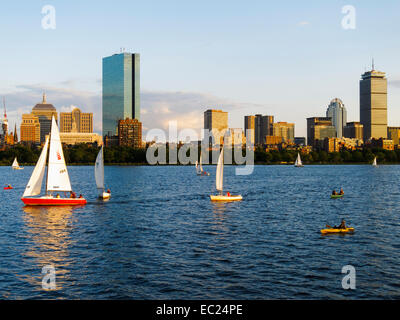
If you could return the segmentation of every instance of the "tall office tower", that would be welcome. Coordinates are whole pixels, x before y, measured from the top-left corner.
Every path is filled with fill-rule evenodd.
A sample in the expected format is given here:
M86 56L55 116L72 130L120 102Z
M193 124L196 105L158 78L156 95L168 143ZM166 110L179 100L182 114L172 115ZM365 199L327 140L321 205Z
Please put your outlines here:
M209 130L214 138L214 144L222 144L225 133L228 128L228 113L221 110L216 110L210 109L204 112L204 129Z
M22 122L20 126L20 134L21 142L29 143L40 144L40 126L39 119L38 117L31 114L23 114L22 117Z
M272 134L274 120L274 116L268 116L270 115L263 116L260 114L256 114L255 117L255 144L264 144L266 135L267 136L271 136Z
M103 92L102 90L103 131L103 135L113 136L117 134L118 121L128 118L140 120L140 55L137 53L122 53L103 58L102 84Z
M245 116L244 120L245 136L249 139L251 144L254 145L255 143L255 116ZM249 132L247 131L250 130ZM249 137L247 136L250 135Z
M332 138L336 137L336 128L332 124L331 117L312 117L307 119L307 144L311 146L316 147L317 145L317 141L322 141L326 138Z
M37 104L33 107L32 111L32 115L37 116L39 120L40 126L40 141L41 143L45 142L46 135L48 135L49 134L51 130L52 116L54 116L56 121L57 121L57 112L55 108L52 104L48 104L46 100L46 96L47 95L43 94L43 99L42 103Z
M294 123L281 122L277 122L272 124L273 129L272 134L272 136L281 137L283 142L288 143L294 143L294 127L295 127Z
M343 103L340 99L336 98L332 100L331 101L326 112L326 116L331 118L333 126L336 128L337 135L338 139L343 137L343 129L347 122L347 112Z
M60 132L66 133L68 132L89 133L93 133L93 113L82 113L79 108L74 108L73 112L60 112Z
M142 144L142 123L135 119L131 119L127 118L127 119L118 121L118 138L120 146L130 146L136 148L141 148Z
M361 140L363 140L363 125L359 122L348 122L344 128L343 135L343 136L347 138L351 138Z
M380 138L387 139L387 80L384 72L374 70L374 64L372 70L364 73L360 82L360 121L364 127L364 142L371 138L379 139Z

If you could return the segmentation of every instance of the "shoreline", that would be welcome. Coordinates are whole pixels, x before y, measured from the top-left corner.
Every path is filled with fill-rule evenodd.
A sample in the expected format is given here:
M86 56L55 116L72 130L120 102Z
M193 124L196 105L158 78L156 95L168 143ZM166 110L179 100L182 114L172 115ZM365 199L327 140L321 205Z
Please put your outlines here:
M110 163L108 164L104 164L104 166L151 166L155 167L162 166L195 166L195 164L157 164L153 165L146 163ZM360 162L356 163L352 162L344 163L327 163L317 162L315 163L302 163L305 165L303 166L322 165L320 166L327 165L364 165L368 166L368 165L372 166L372 163ZM294 163L254 163L255 166L294 166ZM70 163L72 164L67 164L67 166L94 166L94 163ZM378 164L378 166L393 165L400 165L400 162L392 162L390 163L384 163ZM34 167L36 164L23 163L19 165L22 167ZM244 166L246 165L230 164L223 164L226 166ZM0 164L0 167L11 167L11 165L5 164ZM216 166L216 164L203 164L203 166Z

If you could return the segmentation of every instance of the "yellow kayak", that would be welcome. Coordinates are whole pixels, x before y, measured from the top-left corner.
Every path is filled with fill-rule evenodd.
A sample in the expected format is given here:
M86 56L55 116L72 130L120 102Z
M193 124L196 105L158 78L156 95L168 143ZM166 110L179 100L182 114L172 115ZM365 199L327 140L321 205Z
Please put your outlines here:
M225 201L223 202L232 201L238 201L242 200L242 196L240 195L229 195L231 196L223 195L210 195L211 202L212 201Z
M341 233L350 233L354 232L355 229L352 227L348 227L350 228L340 229L334 228L322 229L321 232L322 234L326 234Z

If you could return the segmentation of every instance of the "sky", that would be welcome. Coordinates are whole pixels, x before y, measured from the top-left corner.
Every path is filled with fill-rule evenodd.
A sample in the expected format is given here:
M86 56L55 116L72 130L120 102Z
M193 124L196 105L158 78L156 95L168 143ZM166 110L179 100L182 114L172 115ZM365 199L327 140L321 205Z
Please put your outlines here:
M203 112L210 108L229 111L229 127L244 128L244 115L259 114L275 115L275 121L295 122L295 136L306 136L306 117L324 116L329 102L336 97L344 102L348 115L348 121L359 121L359 81L362 73L371 68L372 56L375 61L375 69L386 72L388 80L388 125L400 126L400 42L397 37L400 30L400 1L371 1L367 0L347 1L294 0L268 1L207 0L199 1L131 1L22 0L18 1L0 1L0 96L5 97L10 128L21 123L21 113L30 112L32 107L42 99L42 91L46 92L48 102L53 104L59 112L71 110L75 106L86 112L94 112L95 132L101 132L101 90L102 58L120 52L120 48L141 54L141 118L145 134L151 128L167 129L169 121L177 121L179 130L188 128L199 129L203 127ZM42 29L42 7L51 4L55 9L55 29ZM344 5L352 5L355 9L355 29L343 29L341 20L347 15L341 12Z

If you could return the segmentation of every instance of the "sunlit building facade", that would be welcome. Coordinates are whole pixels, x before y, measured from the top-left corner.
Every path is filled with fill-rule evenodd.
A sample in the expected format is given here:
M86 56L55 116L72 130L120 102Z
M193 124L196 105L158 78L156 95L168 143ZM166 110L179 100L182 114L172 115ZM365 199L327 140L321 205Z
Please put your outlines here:
M347 112L345 107L343 103L340 99L336 98L332 100L331 101L326 112L326 116L331 118L332 120L332 124L336 129L336 134L338 138L339 138L343 137L344 133L344 127L346 126L347 120Z
M22 117L22 122L20 126L20 136L21 142L25 143L40 144L40 127L39 118L36 116L32 114L23 114Z
M135 119L140 121L140 55L137 53L122 53L103 58L102 85L102 105L103 117L102 121L103 129L103 136L107 135L112 136L117 134L118 126L118 121L126 118Z
M364 142L371 138L378 139L380 138L387 139L387 80L384 72L376 71L373 66L372 70L364 73L360 82L360 121L363 125Z

